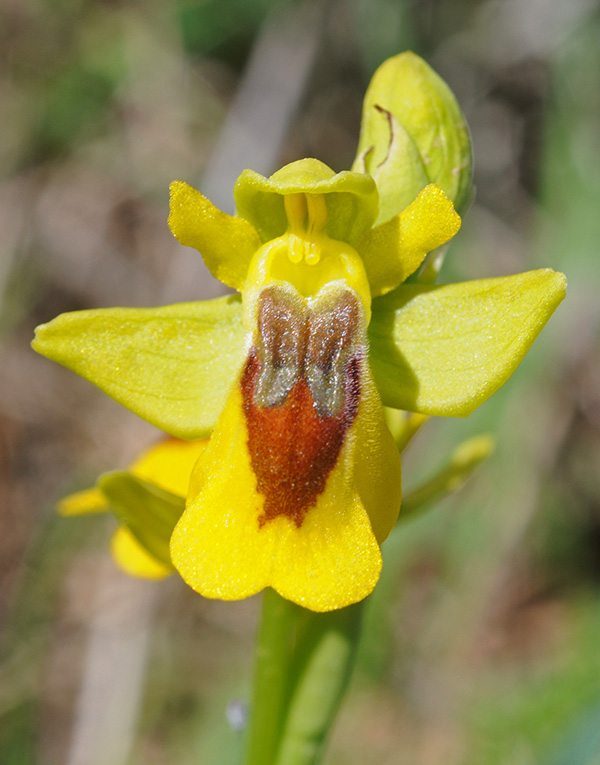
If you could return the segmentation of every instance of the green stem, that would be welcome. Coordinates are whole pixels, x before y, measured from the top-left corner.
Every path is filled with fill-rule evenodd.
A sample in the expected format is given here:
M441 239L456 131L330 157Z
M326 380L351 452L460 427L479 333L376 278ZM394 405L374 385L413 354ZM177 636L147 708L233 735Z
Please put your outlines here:
M317 765L321 760L326 739L349 681L359 640L364 601L350 607L324 614L304 612L303 632L294 659L293 689L281 734L280 745L275 761L276 765Z
M360 634L363 603L328 613L313 613L283 599L272 590L268 589L264 593L262 617L257 647L252 706L245 765L319 765L325 742L350 678Z
M275 761L276 754L290 690L290 675L292 664L292 654L297 618L302 609L294 604L280 597L274 590L266 589L263 596L262 619L257 643L252 705L245 765L272 765Z

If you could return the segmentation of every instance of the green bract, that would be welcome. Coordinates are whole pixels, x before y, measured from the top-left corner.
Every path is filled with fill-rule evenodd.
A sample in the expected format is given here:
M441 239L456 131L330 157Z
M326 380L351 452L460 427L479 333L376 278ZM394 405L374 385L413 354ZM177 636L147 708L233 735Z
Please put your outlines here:
M143 547L151 553L156 560L166 566L170 566L169 542L173 529L184 511L185 503L184 499L169 492L128 472L116 471L102 475L98 481L98 487L109 503L118 520L127 527Z

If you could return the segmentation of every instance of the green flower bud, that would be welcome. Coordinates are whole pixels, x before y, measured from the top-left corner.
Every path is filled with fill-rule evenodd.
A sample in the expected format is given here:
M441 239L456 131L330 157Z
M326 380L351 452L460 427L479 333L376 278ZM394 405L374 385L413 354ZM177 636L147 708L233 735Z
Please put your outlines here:
M452 92L443 80L418 56L410 51L386 60L377 70L368 88L364 101L362 123L357 156L352 169L370 174L375 180L379 191L380 201L378 222L383 222L404 209L428 183L437 183L453 202L458 212L463 213L471 198L472 162L470 138L464 117Z

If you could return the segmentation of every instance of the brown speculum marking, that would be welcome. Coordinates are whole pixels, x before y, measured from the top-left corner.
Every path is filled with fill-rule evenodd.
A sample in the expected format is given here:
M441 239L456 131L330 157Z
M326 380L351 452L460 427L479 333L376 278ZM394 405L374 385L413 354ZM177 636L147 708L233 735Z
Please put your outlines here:
M263 512L259 519L260 526L280 515L286 515L300 527L307 512L325 488L327 478L337 461L346 433L357 415L360 392L360 366L364 340L359 329L360 308L354 293L347 291L326 295L307 306L299 294L280 286L270 286L260 294L258 310L258 331L242 375L241 386L248 433L248 445L253 469L257 478L257 489L265 498Z

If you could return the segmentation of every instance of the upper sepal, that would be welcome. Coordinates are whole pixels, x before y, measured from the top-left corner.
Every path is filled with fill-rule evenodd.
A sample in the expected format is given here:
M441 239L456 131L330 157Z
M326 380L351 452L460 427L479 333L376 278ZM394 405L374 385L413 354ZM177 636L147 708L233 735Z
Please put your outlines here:
M378 194L375 182L368 175L347 171L336 174L325 164L315 159L302 159L285 166L268 178L250 170L244 170L239 177L234 188L234 196L237 212L241 217L252 223L263 241L269 241L284 234L287 227L287 219L283 199L285 195L303 193L308 195L324 194L327 207L327 232L330 238L354 244L369 230L377 218L378 204Z

